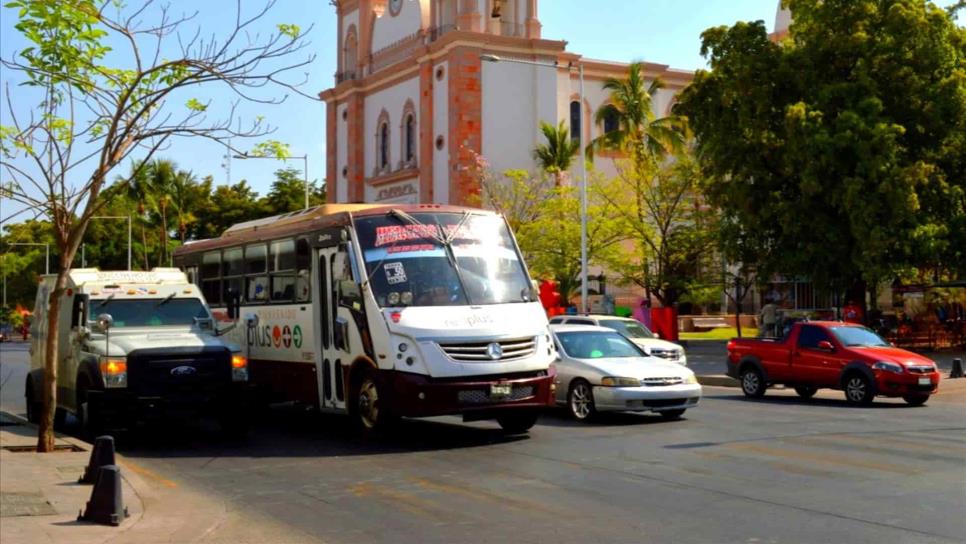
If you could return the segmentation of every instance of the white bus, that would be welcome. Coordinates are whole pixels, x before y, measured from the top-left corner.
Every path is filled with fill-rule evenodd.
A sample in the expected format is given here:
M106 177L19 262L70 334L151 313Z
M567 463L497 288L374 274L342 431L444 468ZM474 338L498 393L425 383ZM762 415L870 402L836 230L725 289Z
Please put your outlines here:
M201 289L217 318L245 316L246 324L233 330L234 340L249 347L250 380L272 400L303 402L325 412L348 413L360 427L369 431L387 426L396 418L462 414L464 421L496 419L506 432L525 432L534 424L540 411L554 403L556 353L545 315L509 227L501 215L482 210L434 205L383 205L349 204L324 206L234 225L219 238L189 243L175 251L175 261Z

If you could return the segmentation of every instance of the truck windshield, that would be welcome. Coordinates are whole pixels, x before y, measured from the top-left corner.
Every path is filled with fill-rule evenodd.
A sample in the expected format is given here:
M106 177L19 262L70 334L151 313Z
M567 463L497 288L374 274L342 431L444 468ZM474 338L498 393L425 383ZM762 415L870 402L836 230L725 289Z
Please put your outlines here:
M580 359L645 357L644 353L626 338L615 332L578 331L562 332L556 334L565 353L571 357Z
M360 218L356 220L359 243L365 260L366 274L379 306L446 306L498 304L531 301L531 286L513 239L500 216L451 213L417 213L409 215L391 213L380 216Z
M199 298L186 298L158 299L154 298L132 299L90 299L88 321L96 321L98 315L106 313L111 315L113 319L113 327L182 326L191 326L194 322L194 318L206 318L210 317L206 308Z
M877 347L888 347L890 344L868 328L850 326L851 327L830 327L831 331L842 344L847 347L856 347L860 346Z
M600 326L615 330L630 338L645 339L654 338L653 333L642 325L634 321L626 320L599 320Z

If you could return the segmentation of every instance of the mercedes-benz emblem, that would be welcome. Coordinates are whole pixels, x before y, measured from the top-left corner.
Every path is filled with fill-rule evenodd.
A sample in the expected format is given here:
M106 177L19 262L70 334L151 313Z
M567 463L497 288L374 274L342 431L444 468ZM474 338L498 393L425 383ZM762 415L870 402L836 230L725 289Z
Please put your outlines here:
M486 349L486 353L489 358L493 360L497 360L501 358L503 354L502 346L498 343L494 342L489 344Z

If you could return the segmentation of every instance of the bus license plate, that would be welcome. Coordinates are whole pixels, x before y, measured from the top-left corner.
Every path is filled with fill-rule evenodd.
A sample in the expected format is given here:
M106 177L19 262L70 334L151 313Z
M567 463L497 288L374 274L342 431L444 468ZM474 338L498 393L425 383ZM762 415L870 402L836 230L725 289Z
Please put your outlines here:
M490 398L505 398L510 396L512 391L512 386L509 384L491 384L489 394Z
M918 380L919 385L931 385L931 379L927 377L920 377Z

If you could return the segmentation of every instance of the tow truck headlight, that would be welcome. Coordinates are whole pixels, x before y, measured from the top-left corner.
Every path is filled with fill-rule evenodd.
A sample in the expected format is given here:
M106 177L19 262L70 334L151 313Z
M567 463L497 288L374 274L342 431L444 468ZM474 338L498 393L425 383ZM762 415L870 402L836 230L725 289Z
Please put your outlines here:
M232 380L237 382L244 381L248 381L249 377L248 370L248 358L239 353L233 353L231 361L232 371Z
M903 369L901 365L894 363L886 361L876 361L873 366L874 369L879 370L886 371L899 374L903 373Z
M110 357L101 357L99 363L100 370L104 381L105 388L124 388L128 386L126 358Z
M631 386L633 387L640 386L640 380L635 378L625 377L604 377L601 381L601 385L610 387Z

